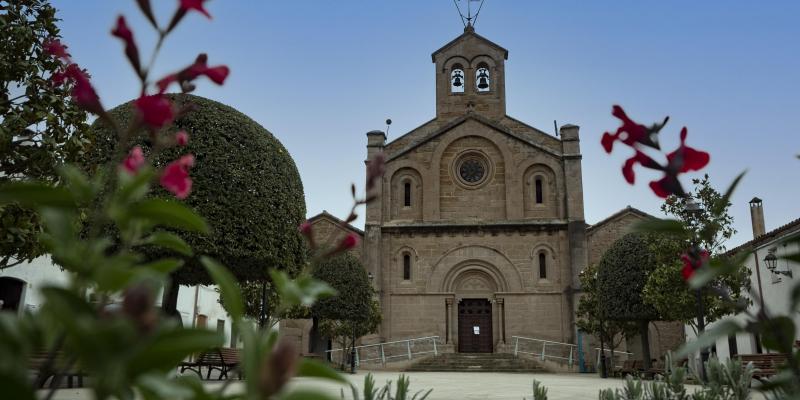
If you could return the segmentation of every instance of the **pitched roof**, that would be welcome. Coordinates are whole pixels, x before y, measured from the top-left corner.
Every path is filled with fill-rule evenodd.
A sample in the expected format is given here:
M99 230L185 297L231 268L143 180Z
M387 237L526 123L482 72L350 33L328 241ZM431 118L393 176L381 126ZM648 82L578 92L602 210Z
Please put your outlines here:
M504 59L508 59L508 50L497 44L474 32L474 28L469 27L465 29L464 33L460 35L432 53L432 61L435 62L435 56L440 53L446 50L454 45L458 42L468 37L474 37L503 52L504 56Z
M600 221L588 227L586 231L592 230L605 224L626 214L633 214L642 217L646 219L656 219L657 217L633 207L629 205L628 206L615 213Z
M504 126L477 113L468 113L449 122L438 129L417 141L411 143L388 157L387 162L395 159L407 153L415 148L456 127L469 120L473 120L483 124L505 134L530 145L542 151L555 157L560 158L561 154L523 137Z
M793 230L800 229L800 217L788 223L747 242L740 245L726 252L725 255L733 255L743 250L749 250L762 244L773 240L780 237L785 234L791 234Z
M321 211L323 212L309 218L308 217L308 222L313 224L315 222L321 219L328 219L343 228L354 232L363 237L364 235L364 231L344 221L329 213L325 210Z

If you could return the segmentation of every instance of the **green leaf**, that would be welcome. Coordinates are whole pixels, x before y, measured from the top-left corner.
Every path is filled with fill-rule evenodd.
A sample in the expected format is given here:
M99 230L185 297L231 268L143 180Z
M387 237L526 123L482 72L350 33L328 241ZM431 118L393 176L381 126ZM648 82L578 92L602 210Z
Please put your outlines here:
M720 337L727 337L734 333L743 330L736 322L730 319L729 319L716 322L712 328L706 330L694 341L688 342L677 351L674 357L679 359L687 356L695 352L713 345Z
M719 276L726 275L736 272L741 267L743 258L740 254L735 259L730 259L726 257L716 257L710 260L708 264L696 271L689 281L689 285L691 289L700 289Z
M175 228L204 233L208 233L209 229L204 219L188 207L178 202L161 199L147 199L132 206L130 211L132 216L148 219L157 224Z
M182 260L171 258L165 258L156 261L138 266L138 268L146 269L154 272L160 275L167 275L179 268L184 264L184 261Z
M191 354L196 354L223 344L223 337L216 332L204 329L192 329L176 328L170 330L158 332L149 345L130 360L129 365L131 371L142 372L154 370L160 370L164 371L175 368L179 363Z
M58 171L61 176L67 183L66 187L69 189L77 200L84 203L89 201L93 198L95 191L87 177L76 167L68 164L66 164L59 167Z
M74 208L76 203L72 193L66 187L55 187L44 183L26 182L13 182L0 186L0 204L18 203L23 206L32 207L40 207L45 206L59 208Z
M791 353L795 338L795 326L793 320L786 316L771 317L767 320L761 321L757 324L762 341L765 348L777 351L783 353Z
M164 231L157 231L154 232L143 240L143 244L160 246L180 253L189 256L193 254L191 247L180 237L178 235Z
M233 320L238 321L243 317L244 307L239 287L235 278L228 269L221 265L210 257L203 256L200 261L205 267L214 281L219 287L225 308L231 316Z
M790 312L796 310L798 306L800 303L800 282L797 282L793 287L791 291L790 300Z
M345 384L349 382L346 378L327 365L315 360L303 358L301 361L297 371L297 376L321 378L331 380Z
M633 228L635 231L642 232L656 232L670 235L681 236L685 236L686 232L683 223L677 220L669 219L664 219L653 218L640 221L635 224Z
M141 390L153 393L153 398L166 399L178 399L191 398L195 391L190 388L185 386L179 381L168 379L162 375L153 373L149 373L142 376L137 379L137 384Z
M142 169L135 175L131 175L125 172L120 171L118 175L120 184L116 197L121 203L127 203L142 199L147 193L149 189L149 184L154 175L153 168L147 167Z
M35 393L29 382L24 379L24 375L18 374L4 374L0 374L0 387L2 387L4 398L23 400L35 400L36 398ZM21 368L25 368L24 366L20 366Z
M748 171L744 171L737 176L721 198L717 201L712 210L713 215L720 215L725 209L730 202L730 199L739 183L746 173Z
M282 302L282 306L288 308L300 305L306 306L310 306L319 298L336 295L336 291L329 285L322 281L314 279L312 276L305 274L299 276L294 280L289 279L288 275L282 271L276 270L270 270L269 273Z

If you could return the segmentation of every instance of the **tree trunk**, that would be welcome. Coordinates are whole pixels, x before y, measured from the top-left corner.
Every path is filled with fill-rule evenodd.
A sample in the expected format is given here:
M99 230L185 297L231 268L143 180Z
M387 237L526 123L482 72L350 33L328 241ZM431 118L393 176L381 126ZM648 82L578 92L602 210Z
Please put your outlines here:
M651 362L650 348L649 337L649 321L644 320L640 322L640 332L642 349L643 361L644 369L648 370L652 367Z

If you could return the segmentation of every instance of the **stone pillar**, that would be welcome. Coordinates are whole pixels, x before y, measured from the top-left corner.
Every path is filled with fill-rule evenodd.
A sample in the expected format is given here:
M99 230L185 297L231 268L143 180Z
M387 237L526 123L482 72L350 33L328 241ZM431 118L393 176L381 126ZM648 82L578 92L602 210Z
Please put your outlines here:
M445 318L445 344L450 344L450 331L452 323L451 322L452 316L451 318L452 312L453 298L445 298L445 309L446 313Z
M566 303L569 317L563 326L564 330L569 333L567 341L574 342L575 336L574 316L576 311L577 300L575 296L575 289L580 289L579 274L586 266L588 261L587 247L586 226L584 215L584 207L580 145L579 132L579 126L567 124L560 128L561 135L565 193L564 203L565 207L565 215L568 225L567 232L570 252L569 267L569 279L570 285L564 289L564 299Z
M498 305L500 327L501 343L504 344L506 343L506 320L505 315L504 298L496 298L496 302Z
M365 235L362 256L362 262L368 272L372 273L374 278L373 283L379 299L382 314L384 318L378 333L382 341L387 340L390 335L387 328L391 326L387 287L389 282L381 264L381 248L382 236L381 232L384 184L384 180L380 179L371 193L376 195L375 199L366 205L365 218ZM367 133L367 158L364 166L368 168L369 161L378 154L383 152L386 140L384 132L375 130Z

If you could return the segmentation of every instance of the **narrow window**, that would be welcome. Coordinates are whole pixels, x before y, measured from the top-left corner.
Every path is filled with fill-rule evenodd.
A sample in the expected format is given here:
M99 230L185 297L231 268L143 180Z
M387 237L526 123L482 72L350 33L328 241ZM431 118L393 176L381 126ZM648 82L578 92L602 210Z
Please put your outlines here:
M464 93L464 75L463 70L460 64L454 65L452 70L450 79L451 87L451 93Z
M756 349L755 350L756 354L763 354L763 350L761 342L761 339L759 334L754 334L754 340Z
M479 67L476 72L476 86L478 92L488 92L490 89L490 77L488 67L487 65L482 63Z
M544 252L540 252L538 257L539 265L539 275L540 279L546 279L547 277L547 273L546 256Z
M411 186L410 182L405 182L404 185L404 206L408 207L411 206Z
M542 179L540 178L536 178L535 181L535 200L536 204L542 204L543 202L543 190Z
M738 354L738 348L736 339L736 335L735 334L728 337L729 353L730 357L732 357Z
M409 254L404 254L403 257L403 279L406 280L410 280L411 276L411 258Z
M224 334L225 330L225 320L222 320L218 319L217 322L217 332L223 334Z

